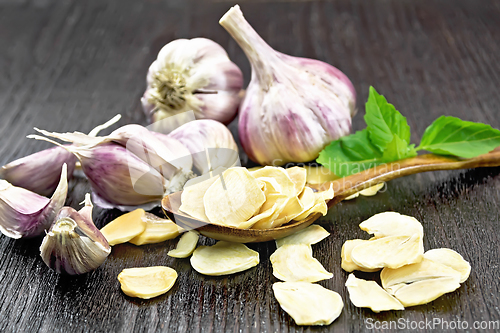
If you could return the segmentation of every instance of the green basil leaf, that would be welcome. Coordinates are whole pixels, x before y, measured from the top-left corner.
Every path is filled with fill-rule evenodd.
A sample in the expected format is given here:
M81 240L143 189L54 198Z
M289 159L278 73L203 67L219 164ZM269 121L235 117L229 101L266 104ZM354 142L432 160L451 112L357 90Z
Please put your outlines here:
M370 141L368 131L364 129L348 136L342 137L337 140L332 142L321 151L316 161L329 169L338 176L343 177L371 168L382 163L382 155L374 145Z
M407 158L417 156L417 153L414 147L414 144L409 145L397 135L394 135L392 141L388 145L383 153L383 157L382 158L384 162L390 162Z
M489 152L500 145L500 131L486 124L464 121L458 118L450 116L441 116L432 123L425 131L420 144L417 150L426 150L437 154L446 155L452 155L465 158L472 158Z
M398 111L395 108L392 104L388 103L384 96L380 95L373 87L370 87L368 100L365 105L366 113L364 117L371 142L378 148L380 152L383 152L390 143L394 140L392 136L396 135L408 145L410 142L410 128L405 117Z

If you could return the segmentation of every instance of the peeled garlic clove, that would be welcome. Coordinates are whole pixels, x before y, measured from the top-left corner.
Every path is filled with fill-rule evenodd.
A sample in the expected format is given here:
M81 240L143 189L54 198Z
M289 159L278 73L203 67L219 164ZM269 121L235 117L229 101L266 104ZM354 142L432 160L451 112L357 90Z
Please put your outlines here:
M44 231L49 229L55 218L59 210L63 207L66 197L68 189L67 176L67 165L63 164L58 186L50 199L39 195L23 188L14 186L5 180L0 180L0 231L5 235L12 238L31 237L35 237L41 235Z
M297 325L329 325L341 314L343 307L342 297L337 293L319 285L305 282L278 282L273 284L273 292L280 305L294 320Z
M471 268L470 264L466 261L463 258L460 254L453 250L445 248L435 249L429 250L424 253L424 259L428 259L452 268L457 271L461 274L460 281L458 282L462 283L466 281L470 274Z
M395 291L394 296L406 307L414 306L428 303L436 299L446 293L452 292L460 287L459 278L449 276L418 281L403 286Z
M442 277L452 277L458 279L459 282L461 278L461 273L452 268L424 257L424 258L421 262L400 267L396 269L384 268L381 272L380 276L383 288L387 288L402 283L412 283L418 281Z
M91 271L102 265L110 253L111 249L106 239L102 234L95 226L92 220L92 210L93 206L90 198L90 194L86 194L85 201L85 205L79 212L70 207L63 207L56 216L55 220L50 229L45 236L40 247L40 255L47 266L59 273L63 273L72 275L83 274Z
M183 229L178 226L172 221L169 219L160 218L153 214L146 212L142 218L146 222L146 227L144 231L138 235L128 241L135 245L139 245L159 243L171 239L176 238L180 233Z
M221 175L208 189L205 193L203 201L205 209L205 213L211 223L235 227L238 228L241 223L251 218L260 208L266 199L256 179L252 177L246 168L239 167L235 167L224 171Z
M72 176L77 158L72 153L61 147L52 147L24 157L11 162L5 165L0 168L0 178L5 180L15 186L21 187L28 190L44 196L52 195L60 180L61 175L60 171L63 164L67 163L67 175Z
M332 278L333 274L326 271L319 261L312 256L312 250L310 245L304 244L288 244L279 247L270 257L273 268L273 275L277 278L283 281L292 282L302 281L305 282L315 282Z
M380 238L388 236L406 236L419 235L422 239L424 234L422 225L416 218L409 216L400 214L396 212L385 212L376 214L364 221L359 225L362 230L374 235L374 238Z
M380 268L376 268L372 269L360 266L353 262L351 255L352 251L356 246L364 243L369 242L369 240L355 239L353 240L347 240L343 245L341 251L341 260L342 258L341 267L347 272L351 272L355 270L359 271L368 272L374 272L380 270Z
M138 209L124 214L118 217L109 223L101 229L101 232L107 240L110 246L118 244L127 242L139 235L145 231L147 225L144 219L145 211L142 209Z
M235 117L241 98L239 93L243 85L242 73L236 65L230 61L226 52L220 45L206 38L195 38L193 39L180 39L170 42L161 49L156 60L150 66L147 77L148 86L141 100L144 111L152 124L160 128L154 130L172 130L171 126L163 129L161 120L186 111L193 110L197 119L209 118L228 124Z
M221 167L228 168L236 166L240 166L240 162L238 152L238 147L229 129L221 123L217 121L209 119L195 120L183 125L171 132L168 136L177 140L188 149L193 159L194 167L201 175Z
M318 243L319 242L330 235L330 233L320 226L316 224L313 224L298 232L289 236L276 240L276 244L277 248L287 244L305 244L309 245Z
M374 281L369 281L357 278L351 272L345 284L348 290L351 302L357 307L366 307L377 313L382 311L397 310L404 310L404 305L394 297L392 296L383 289Z
M125 269L118 275L118 279L121 285L122 290L127 296L148 299L161 295L169 291L174 284L177 278L177 273L173 268L162 266L149 267L131 268Z
M252 250L243 244L220 241L212 246L199 246L193 253L190 260L192 267L198 272L202 274L215 276L231 274L243 271L251 268L255 266L259 263L259 256L258 252Z
M385 267L392 268L397 268L414 263L420 262L423 257L423 253L422 238L416 234L412 236L389 236L368 241L358 245L353 248L351 254L352 261L359 266L371 269L381 268Z
M316 158L321 150L330 142L348 134L351 128L351 116L355 111L355 92L352 84L344 74L332 66L317 60L292 57L276 51L266 44L243 17L240 8L236 4L218 21L231 35L244 51L252 66L252 77L241 105L239 115L239 136L244 150L251 159L263 165L282 165L288 162L307 162Z
M177 258L186 258L190 256L194 251L196 247L198 242L199 236L198 232L190 230L192 231L188 231L182 235L178 243L176 248L174 250L170 250L166 255Z

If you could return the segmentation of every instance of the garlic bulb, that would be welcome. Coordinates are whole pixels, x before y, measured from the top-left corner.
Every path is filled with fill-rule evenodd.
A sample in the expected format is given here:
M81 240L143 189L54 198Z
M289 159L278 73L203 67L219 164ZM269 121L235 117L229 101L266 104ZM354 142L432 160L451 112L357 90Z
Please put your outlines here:
M78 212L74 209L70 207L63 207L59 212L49 231L44 238L40 248L40 255L47 266L59 273L64 273L72 275L87 273L97 268L104 262L111 251L111 248L103 235L95 226L92 220L92 210L93 206L89 194L86 194L85 201L85 206Z
M12 238L31 237L39 236L50 227L56 215L65 202L68 188L67 177L67 165L63 164L58 186L50 199L39 195L23 188L14 186L5 180L0 180L0 231L5 235Z
M176 139L186 147L190 152L193 159L194 168L202 175L219 167L223 167L227 168L240 165L237 145L229 129L221 123L210 119L203 120L195 120L187 123L179 127L170 133L168 137Z
M243 84L242 71L229 59L225 50L218 44L211 40L204 38L195 38L193 39L180 39L170 42L161 49L156 60L150 66L147 77L147 88L141 100L144 111L153 124L153 131L167 133L175 128L160 129L154 127L154 122L192 109L197 119L209 118L228 124L235 117L241 98L239 94Z
M68 166L68 175L71 176L75 168L76 158L72 153L61 147L52 147L24 157L11 162L5 165L0 168L0 177L15 186L21 187L25 189L39 194L45 196L52 194L60 181L61 172L60 171L63 164Z
M351 117L355 112L355 91L352 84L344 74L334 67L317 60L293 57L276 51L266 44L244 18L240 8L236 4L221 19L219 23L227 30L244 51L252 66L252 77L241 105L239 117L239 136L244 150L252 160L265 165L280 165L290 162L305 162L313 160L328 143L349 133L351 129Z

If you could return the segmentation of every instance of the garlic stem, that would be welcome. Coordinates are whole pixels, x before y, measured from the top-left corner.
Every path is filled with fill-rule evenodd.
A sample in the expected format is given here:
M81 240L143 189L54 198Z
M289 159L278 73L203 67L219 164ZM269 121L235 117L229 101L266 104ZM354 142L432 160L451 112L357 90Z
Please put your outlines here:
M249 23L245 19L240 9L239 5L235 5L220 19L219 24L223 26L243 50L249 60L252 67L260 70L253 70L251 75L256 75L259 81L269 87L274 80L273 70L270 65L273 64L272 58L276 58L276 51L269 46L257 33ZM264 54L265 56L265 61L262 60Z

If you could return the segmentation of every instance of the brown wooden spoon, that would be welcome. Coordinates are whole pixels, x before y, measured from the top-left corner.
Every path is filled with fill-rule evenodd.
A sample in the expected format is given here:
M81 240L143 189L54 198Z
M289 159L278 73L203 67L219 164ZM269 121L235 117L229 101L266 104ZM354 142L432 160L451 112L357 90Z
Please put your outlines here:
M335 194L334 198L328 202L328 207L335 205L354 193L382 182L409 175L429 171L442 170L463 169L500 166L500 147L491 152L471 159L465 159L427 154L382 165L342 178L326 183L308 186L318 190L327 190L332 184ZM318 213L311 215L302 221L295 221L273 229L241 229L213 224L198 220L179 211L181 192L177 192L163 197L162 204L164 212L181 227L188 229L197 229L202 235L219 240L244 243L253 242L263 242L282 238L292 234L310 225L322 215Z

